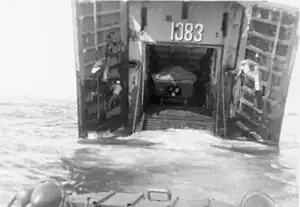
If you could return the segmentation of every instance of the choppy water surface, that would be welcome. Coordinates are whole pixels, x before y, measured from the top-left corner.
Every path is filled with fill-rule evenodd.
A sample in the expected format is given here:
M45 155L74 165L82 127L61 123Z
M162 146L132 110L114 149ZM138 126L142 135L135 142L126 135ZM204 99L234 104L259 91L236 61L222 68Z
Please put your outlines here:
M189 130L178 130L147 132L132 135L120 144L106 143L83 144L77 142L76 107L75 103L68 102L28 101L1 102L0 107L0 184L0 204L7 203L17 189L50 178L55 178L71 185L81 178L80 186L92 191L100 190L137 191L142 191L150 187L169 187L173 193L191 201L207 197L213 197L231 203L237 203L245 193L251 190L260 190L269 194L282 206L291 206L296 205L298 194L296 179L298 143L296 139L299 134L292 123L299 122L299 118L296 113L286 115L280 153L272 148L253 143L221 140L214 137L205 132ZM76 166L79 170L76 175L72 177L71 169Z

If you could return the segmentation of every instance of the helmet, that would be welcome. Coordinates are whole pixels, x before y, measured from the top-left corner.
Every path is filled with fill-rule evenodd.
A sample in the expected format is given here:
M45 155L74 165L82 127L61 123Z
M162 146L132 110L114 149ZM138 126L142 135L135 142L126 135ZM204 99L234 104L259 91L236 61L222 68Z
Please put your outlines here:
M63 202L65 198L65 193L63 189L59 183L55 181L51 180L50 181L46 181L40 184L36 187L32 193L31 198L31 207L61 207L63 206Z
M50 181L46 181L39 184L34 188L23 190L18 193L17 194L16 198L18 203L20 207L63 207L64 205L65 197L65 193L63 189L59 183L53 180L48 180Z

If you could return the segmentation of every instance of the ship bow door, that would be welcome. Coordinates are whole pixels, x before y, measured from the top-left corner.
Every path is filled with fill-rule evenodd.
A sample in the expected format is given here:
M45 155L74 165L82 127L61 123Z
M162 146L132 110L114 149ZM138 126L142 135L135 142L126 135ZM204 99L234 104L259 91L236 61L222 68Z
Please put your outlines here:
M268 143L278 145L279 141L287 94L296 52L296 33L298 25L298 10L285 7L283 4L279 6L272 3L260 3L247 8L246 14L245 28L248 28L243 40L244 46L241 51L244 55L243 59L248 61L251 66L252 70L251 69L244 73L244 84L242 90L242 95L239 114L242 120L238 125L244 130L249 131L251 136L257 140Z
M76 66L77 74L78 114L78 118L79 138L87 138L88 132L103 131L114 131L124 124L127 120L122 118L124 114L121 109L121 104L128 102L121 97L122 89L127 81L120 81L128 76L123 71L126 66L126 28L121 25L126 25L127 14L126 13L126 3L119 1L101 1L96 0L92 1L78 0L73 1L75 40L75 49L77 68Z

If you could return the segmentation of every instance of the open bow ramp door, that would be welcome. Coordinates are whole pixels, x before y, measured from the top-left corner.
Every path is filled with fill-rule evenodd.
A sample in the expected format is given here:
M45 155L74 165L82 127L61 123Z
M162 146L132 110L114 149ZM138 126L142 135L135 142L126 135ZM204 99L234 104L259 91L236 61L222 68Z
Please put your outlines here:
M244 59L249 60L258 66L258 71L260 80L261 90L257 93L255 89L256 82L255 73L243 73L243 83L241 87L241 97L239 109L237 111L239 119L237 125L242 131L246 132L255 139L262 142L278 145L280 139L280 135L288 91L296 54L298 39L297 33L299 20L299 10L281 5L277 5L272 3L259 3L252 6L246 10L246 24L249 29L242 40L243 44L241 46L244 51Z
M127 78L126 70L121 69L125 67L123 63L126 62L124 54L126 51L126 28L126 9L124 9L125 2L117 1L89 1L79 0L73 1L73 11L76 57L76 68L78 108L78 119L79 137L87 137L89 131L102 131L116 129L123 125L126 121L123 115L126 114L126 98L121 97L126 95L126 82ZM106 81L103 81L103 73L105 73ZM120 89L123 86L122 94Z

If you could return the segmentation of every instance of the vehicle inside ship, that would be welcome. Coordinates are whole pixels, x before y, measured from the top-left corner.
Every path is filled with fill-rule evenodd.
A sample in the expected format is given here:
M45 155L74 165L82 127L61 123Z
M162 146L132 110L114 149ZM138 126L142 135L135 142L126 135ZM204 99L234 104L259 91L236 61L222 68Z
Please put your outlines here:
M200 46L173 44L148 44L146 48L147 60L146 66L147 74L145 89L144 107L146 114L146 123L152 118L152 123L155 122L153 114L155 114L155 119L164 118L159 122L154 124L153 128L159 126L163 129L170 128L202 128L199 124L207 123L202 119L210 120L210 126L204 126L204 128L211 128L212 122L211 118L213 109L212 98L210 94L210 86L212 75L215 72L217 59L217 48L205 46ZM151 127L144 126L144 130L151 130Z

